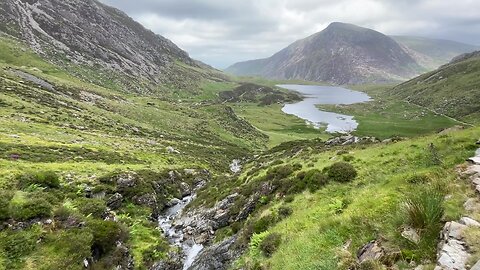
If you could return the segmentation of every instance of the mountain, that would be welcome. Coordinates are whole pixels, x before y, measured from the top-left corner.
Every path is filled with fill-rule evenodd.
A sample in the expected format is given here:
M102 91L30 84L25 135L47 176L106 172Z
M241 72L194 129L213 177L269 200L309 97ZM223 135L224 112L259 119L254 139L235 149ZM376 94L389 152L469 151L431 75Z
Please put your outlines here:
M179 48L169 40L148 30L121 11L103 4L94 0L5 0L0 3L0 31L27 42L33 50L51 62L67 69L72 73L103 85L113 84L124 90L138 92L147 90L154 91L158 84L179 88L186 88L204 78L219 77L219 73L191 59L187 53Z
M376 31L350 24L335 22L322 31L304 39L297 41L269 58L238 63L231 66L225 71L238 75L257 75L269 78L284 79L300 79L312 81L325 81L337 84L348 84L368 82L376 82L406 79L418 74L422 69L412 57L396 42L391 38Z
M478 79L480 76L480 51L479 51L458 56L449 63L434 71L425 74L397 86L390 91L392 95L406 100L410 102L430 109L442 114L457 118L478 122L480 114L480 82Z
M478 46L467 44L449 40L425 38L424 37L402 36L390 36L408 51L407 52L421 65L430 70L436 69L442 65L447 63L456 56L474 51L480 49L480 47Z

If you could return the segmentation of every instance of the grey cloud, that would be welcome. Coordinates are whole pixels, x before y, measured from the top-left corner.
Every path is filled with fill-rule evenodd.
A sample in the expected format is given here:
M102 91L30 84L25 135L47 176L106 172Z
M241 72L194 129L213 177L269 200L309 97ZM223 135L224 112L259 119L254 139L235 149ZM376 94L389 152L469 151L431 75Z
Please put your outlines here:
M464 0L339 0L335 1L325 0L134 0L100 0L106 4L119 8L155 32L168 38L189 52L191 56L214 66L222 68L238 61L267 57L291 43L321 30L333 21L343 21L374 29L388 34L415 35L455 40L480 45L480 1Z

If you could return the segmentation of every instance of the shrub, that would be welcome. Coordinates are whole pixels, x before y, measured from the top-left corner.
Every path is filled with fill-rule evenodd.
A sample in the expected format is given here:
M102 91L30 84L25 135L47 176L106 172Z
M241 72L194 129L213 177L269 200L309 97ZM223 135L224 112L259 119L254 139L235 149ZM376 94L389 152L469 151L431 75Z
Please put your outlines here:
M0 191L0 221L8 219L10 217L9 212L9 208L10 200L11 200L13 196L13 192L7 191L2 191L4 190Z
M292 208L287 206L280 206L278 210L278 213L281 218L284 218L290 216L293 212Z
M286 164L288 165L274 167L268 170L266 176L267 180L278 179L283 179L289 176L296 170L298 170L298 166L295 166L295 167L289 164Z
M43 198L32 198L22 202L15 202L10 204L9 210L10 214L14 219L24 221L29 220L35 218L43 218L51 216L52 206L48 201Z
M357 175L357 171L355 169L351 164L344 162L337 162L328 168L328 176L331 180L339 182L349 182L353 180Z
M278 233L271 233L265 237L261 242L259 246L261 251L263 255L267 257L271 257L273 254L278 248L281 243L281 235Z
M316 191L323 186L328 183L329 180L327 176L325 175L320 171L316 169L315 169L308 171L305 175L304 179L303 179L306 184L306 186L309 190L310 192L314 192Z
M44 172L28 173L23 174L19 176L18 177L18 181L20 188L24 189L29 187L32 186L39 186L47 188L58 188L60 187L60 183L58 175L54 172L50 171L42 171Z
M112 221L96 220L92 220L87 223L87 228L89 229L93 236L92 250L101 256L109 252L115 248L117 241L126 241L128 234L125 228L123 228L119 223Z
M284 197L285 204L286 203L290 203L294 201L295 199L294 195L288 195Z
M98 218L103 216L103 215L106 211L106 204L104 200L98 199L80 198L75 201L75 204L80 212L86 216L91 215Z
M444 212L444 208L443 203L444 199L444 195L436 190L429 190L431 189L411 194L405 201L404 205L405 205L406 216L408 225L416 229L422 230L427 229L433 226L435 227L439 225L443 216Z
M270 226L276 223L276 218L274 215L270 214L268 215L266 215L257 220L253 225L253 232L258 234L259 233L266 231Z

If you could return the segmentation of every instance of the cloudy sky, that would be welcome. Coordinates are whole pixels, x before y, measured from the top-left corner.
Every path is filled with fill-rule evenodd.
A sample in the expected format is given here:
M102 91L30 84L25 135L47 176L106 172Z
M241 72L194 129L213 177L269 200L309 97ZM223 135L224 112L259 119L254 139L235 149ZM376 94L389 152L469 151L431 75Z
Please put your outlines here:
M449 39L480 45L480 0L298 0L100 0L107 4L119 8L151 30L170 39L196 59L219 68L224 68L236 62L269 56L293 42L323 29L331 22L336 21L352 23L392 35L413 35Z

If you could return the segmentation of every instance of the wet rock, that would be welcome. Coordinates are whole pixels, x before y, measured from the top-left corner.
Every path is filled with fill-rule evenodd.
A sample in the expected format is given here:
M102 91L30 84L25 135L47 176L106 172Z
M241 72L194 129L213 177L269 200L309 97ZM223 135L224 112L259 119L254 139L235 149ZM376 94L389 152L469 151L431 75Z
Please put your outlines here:
M382 259L385 255L385 251L378 241L374 240L367 244L362 247L357 253L357 258L359 262L360 263L361 263L368 260L378 260Z
M191 270L203 270L207 269L212 270L224 270L228 269L232 261L239 257L242 253L235 249L234 250L233 246L236 240L236 236L234 236L221 242L206 248L201 252L199 254L192 264L188 269Z
M109 198L106 203L109 208L113 210L115 210L121 207L123 199L123 197L120 193L116 193L109 197Z
M167 259L158 262L153 265L149 270L179 270L183 269L183 260L181 255L180 254L172 252L168 254Z

